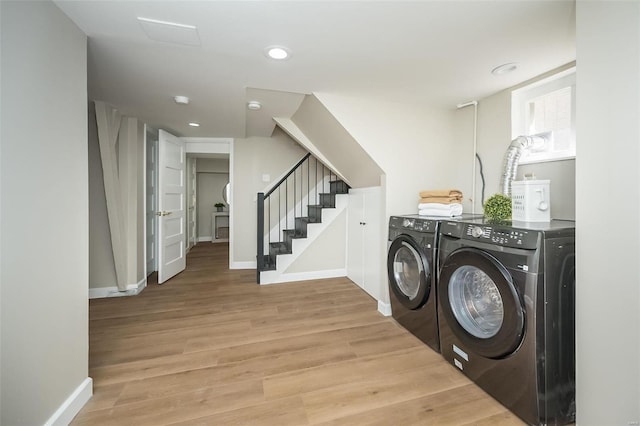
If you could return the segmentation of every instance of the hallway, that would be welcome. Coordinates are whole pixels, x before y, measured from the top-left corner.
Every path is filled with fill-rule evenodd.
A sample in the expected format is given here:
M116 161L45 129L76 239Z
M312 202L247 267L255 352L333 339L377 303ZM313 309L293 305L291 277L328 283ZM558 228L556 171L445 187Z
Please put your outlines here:
M520 421L391 319L378 314L376 302L349 280L342 278L263 286L255 285L255 270L228 270L228 244L200 243L189 252L186 270L161 286L151 283L139 296L90 300L90 376L94 381L94 396L75 419L72 425L247 425L368 424L519 425Z

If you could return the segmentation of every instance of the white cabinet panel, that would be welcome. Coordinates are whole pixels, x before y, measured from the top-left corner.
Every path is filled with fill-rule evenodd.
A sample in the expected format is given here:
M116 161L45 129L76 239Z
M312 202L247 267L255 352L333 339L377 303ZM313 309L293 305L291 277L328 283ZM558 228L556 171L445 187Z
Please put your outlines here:
M382 257L383 238L381 230L382 207L381 200L381 191L379 187L369 188L351 189L349 193L348 222L347 236L348 240L347 248L347 276L377 300L381 300L381 269L380 264Z

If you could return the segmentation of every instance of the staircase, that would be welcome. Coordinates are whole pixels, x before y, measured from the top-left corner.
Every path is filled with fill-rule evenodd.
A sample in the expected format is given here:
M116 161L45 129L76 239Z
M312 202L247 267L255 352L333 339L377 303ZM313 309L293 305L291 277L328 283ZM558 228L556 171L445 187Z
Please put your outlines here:
M279 282L277 278L294 259L294 254L300 254L322 231L330 223L346 208L349 186L308 152L268 193L258 193L257 200L258 209L257 246L257 284Z

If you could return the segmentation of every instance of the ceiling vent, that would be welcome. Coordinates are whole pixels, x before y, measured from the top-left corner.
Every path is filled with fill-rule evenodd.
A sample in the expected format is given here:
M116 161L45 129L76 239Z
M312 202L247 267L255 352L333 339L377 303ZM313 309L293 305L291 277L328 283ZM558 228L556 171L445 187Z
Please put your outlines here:
M197 29L195 26L157 20L153 19L137 17L146 35L152 40L168 43L192 46L200 46L201 43Z

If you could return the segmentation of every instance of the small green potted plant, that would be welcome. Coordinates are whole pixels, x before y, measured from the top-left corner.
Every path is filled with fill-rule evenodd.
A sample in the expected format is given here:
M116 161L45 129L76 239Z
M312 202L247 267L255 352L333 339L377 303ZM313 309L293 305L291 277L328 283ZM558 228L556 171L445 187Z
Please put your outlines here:
M498 222L510 220L512 216L512 201L510 197L499 193L491 196L484 204L484 214L490 222Z
M217 209L218 212L222 212L225 205L223 203L219 202L214 205Z

